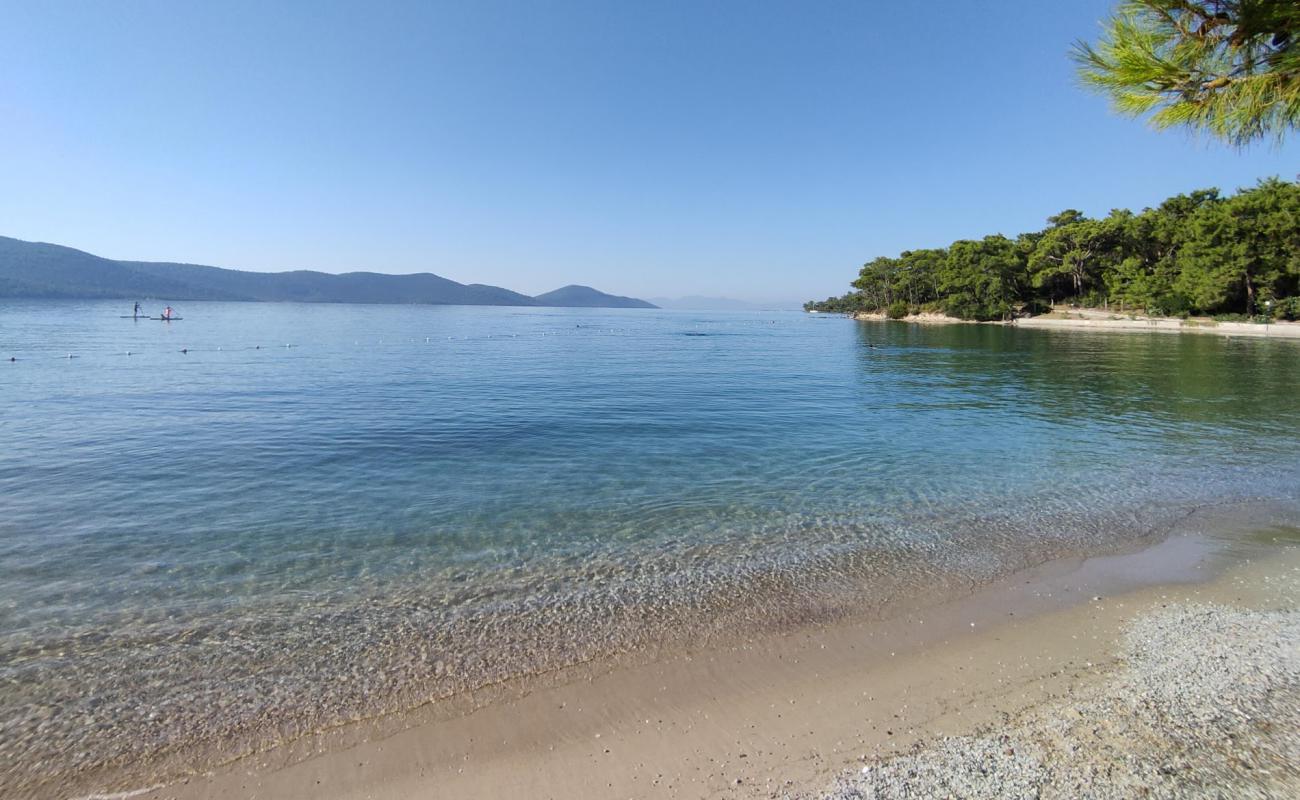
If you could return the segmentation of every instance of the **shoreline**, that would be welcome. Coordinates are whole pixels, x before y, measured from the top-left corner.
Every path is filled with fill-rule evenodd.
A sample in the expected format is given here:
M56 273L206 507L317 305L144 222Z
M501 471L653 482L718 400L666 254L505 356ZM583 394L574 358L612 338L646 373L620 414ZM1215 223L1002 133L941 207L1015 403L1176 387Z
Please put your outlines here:
M1081 309L1017 318L1007 321L984 321L964 320L937 313L912 314L897 320L891 320L882 312L854 312L850 318L860 321L892 321L922 324L971 324L994 325L1045 330L1087 330L1113 332L1195 333L1258 338L1300 339L1300 322L1272 322L1268 324L1226 321L1201 318L1152 317L1144 315L1128 315L1096 309Z
M1175 533L1156 544L1123 554L1059 560L1016 573L959 599L891 619L838 621L792 632L752 637L727 647L689 650L659 662L598 671L467 709L458 717L430 707L407 713L368 733L356 727L246 757L217 770L137 795L152 798L268 796L326 798L403 797L437 788L438 796L495 797L509 793L562 797L772 797L781 792L816 790L865 757L876 760L936 734L961 733L1033 707L1066 689L1078 663L1111 664L1120 627L1113 607L1103 615L1089 599L1179 591L1195 597L1218 583L1203 580L1262 552L1198 534ZM1088 638L1069 635L1082 624L1094 629Z
M1069 537L1019 537L1015 545L967 527L974 534L946 549L949 569L916 553L892 559L886 549L812 553L780 570L724 571L737 579L718 584L719 571L700 567L689 577L706 593L692 592L679 604L619 603L620 615L606 620L566 613L566 605L529 610L513 606L495 617L467 616L428 630L455 645L462 661L440 647L437 662L422 648L429 635L394 639L372 633L398 630L426 605L409 605L398 596L378 614L335 613L312 617L298 631L278 636L275 646L292 666L300 648L331 654L345 646L354 658L314 662L304 681L285 671L269 672L256 661L217 651L187 692L164 695L165 705L144 692L98 701L94 717L65 715L61 725L43 725L28 737L10 737L11 766L0 782L21 797L80 796L168 783L271 752L283 764L397 732L418 723L443 722L534 692L702 649L717 650L852 619L873 621L968 596L973 589L1044 562L1138 548L1167 536L1191 518L1214 510L1264 508L1263 504L1234 495L1200 503L1094 509L1081 520L1062 508L1062 516L1040 519L1037 530L1079 528ZM401 669L409 662L451 685L445 692L418 681L423 673ZM511 638L535 619L549 622L540 637ZM962 525L998 526L1007 522L998 515L977 514ZM326 701L345 694L356 713L319 714L338 707ZM587 652L554 649L580 636ZM82 696L95 697L93 675L80 683ZM79 742L78 735L92 722L98 735ZM231 719L231 707L248 708L252 713ZM541 668L513 669L524 657ZM85 758L109 750L112 758ZM460 664L480 668L464 674Z

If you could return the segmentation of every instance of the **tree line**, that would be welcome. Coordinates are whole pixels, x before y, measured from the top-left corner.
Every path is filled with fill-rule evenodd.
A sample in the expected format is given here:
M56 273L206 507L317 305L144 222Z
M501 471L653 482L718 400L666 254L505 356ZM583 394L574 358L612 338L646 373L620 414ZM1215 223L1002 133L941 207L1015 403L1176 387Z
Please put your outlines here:
M805 310L848 312L885 312L894 319L924 310L972 320L1006 320L1018 314L1038 313L1060 303L1169 316L1199 314L1300 319L1300 184L1270 178L1226 198L1213 188L1178 195L1139 213L1117 208L1103 218L1090 218L1072 208L1048 218L1046 228L1011 239L1000 234L954 242L946 248L910 250L893 257L878 257L863 266L848 295L805 304Z

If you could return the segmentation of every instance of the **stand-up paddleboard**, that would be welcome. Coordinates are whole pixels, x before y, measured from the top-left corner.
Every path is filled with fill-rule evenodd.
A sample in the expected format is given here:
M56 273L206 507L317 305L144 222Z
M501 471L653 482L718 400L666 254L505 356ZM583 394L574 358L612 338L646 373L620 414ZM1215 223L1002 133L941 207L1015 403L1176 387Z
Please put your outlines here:
M171 318L163 317L149 317L145 319L148 319L158 321L178 321L184 318L176 317L169 317Z
M149 319L146 315L123 315L118 318L123 319Z

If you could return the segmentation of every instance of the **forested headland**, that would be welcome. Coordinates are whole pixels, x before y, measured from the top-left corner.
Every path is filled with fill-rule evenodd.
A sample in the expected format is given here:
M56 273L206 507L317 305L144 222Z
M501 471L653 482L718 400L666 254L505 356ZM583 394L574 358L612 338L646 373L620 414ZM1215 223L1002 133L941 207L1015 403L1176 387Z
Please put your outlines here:
M805 303L805 310L845 312L884 312L894 319L921 312L933 312L970 320L1000 320L1042 312L1060 303L1161 316L1211 315L1249 319L1300 319L1300 184L1271 178L1226 197L1213 188L1178 195L1139 213L1117 208L1103 218L1090 218L1071 208L1049 218L1044 229L1009 238L1001 234L954 242L946 248L909 250L894 257L881 256L865 264L846 295Z

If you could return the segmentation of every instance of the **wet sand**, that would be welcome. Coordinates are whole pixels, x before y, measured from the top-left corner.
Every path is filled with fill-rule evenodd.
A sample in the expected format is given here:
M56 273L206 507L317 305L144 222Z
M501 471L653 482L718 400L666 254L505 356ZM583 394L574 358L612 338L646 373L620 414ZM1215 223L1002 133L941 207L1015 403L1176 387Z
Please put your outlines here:
M650 664L556 677L555 685L524 691L501 686L493 697L466 698L471 711L432 706L365 726L353 726L237 761L214 772L134 795L149 798L275 797L280 798L654 798L819 796L841 775L938 737L986 731L1108 678L1116 669L1126 626L1150 610L1195 599L1253 607L1295 606L1298 551L1292 547L1221 540L1201 535L1177 535L1134 553L1054 562L1004 579L955 601L887 620L850 620L681 654Z

